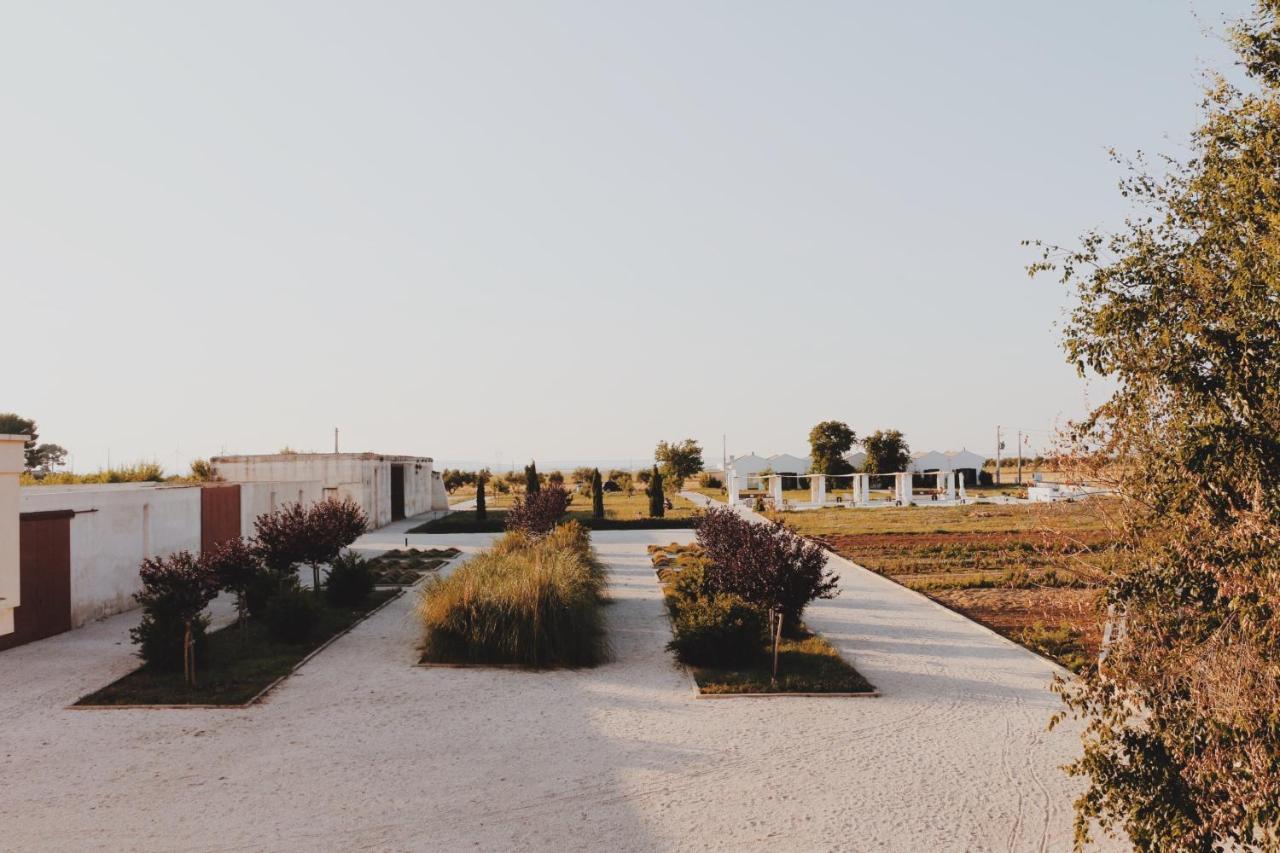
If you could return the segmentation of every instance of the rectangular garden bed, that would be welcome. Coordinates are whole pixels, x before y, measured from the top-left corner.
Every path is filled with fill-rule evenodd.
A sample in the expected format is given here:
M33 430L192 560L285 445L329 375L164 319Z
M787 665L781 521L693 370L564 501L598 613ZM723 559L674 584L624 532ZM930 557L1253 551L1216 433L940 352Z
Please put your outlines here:
M225 627L208 635L204 663L197 668L195 688L188 688L181 672L167 672L141 667L107 686L78 700L73 707L170 706L210 707L237 707L252 703L311 656L402 593L400 589L383 589L372 592L361 605L341 608L326 601L320 602L320 618L310 639L303 643L284 643L272 638L265 625L255 621Z
M418 582L427 573L436 571L462 552L455 548L441 549L435 548L427 549L410 548L391 550L367 562L374 574L375 584L379 586L408 586Z

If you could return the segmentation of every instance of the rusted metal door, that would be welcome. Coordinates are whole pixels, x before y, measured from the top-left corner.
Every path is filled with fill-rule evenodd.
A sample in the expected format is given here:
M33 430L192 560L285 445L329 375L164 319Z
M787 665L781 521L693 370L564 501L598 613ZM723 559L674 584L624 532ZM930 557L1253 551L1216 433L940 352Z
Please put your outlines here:
M70 526L74 511L56 511L21 514L19 533L20 565L20 604L14 611L15 632L0 637L0 651L67 631L71 628L70 578Z
M201 490L201 550L206 553L223 542L241 536L241 490L239 484L203 486Z
M405 518L405 469L403 465L393 463L390 467L391 476L390 485L391 509L391 520L393 521Z

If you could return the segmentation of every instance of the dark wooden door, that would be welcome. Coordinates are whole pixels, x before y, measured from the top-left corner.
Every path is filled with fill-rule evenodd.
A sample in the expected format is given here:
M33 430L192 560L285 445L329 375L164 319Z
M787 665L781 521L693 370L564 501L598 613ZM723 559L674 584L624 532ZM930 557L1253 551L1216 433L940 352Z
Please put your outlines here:
M15 632L0 637L0 651L67 631L71 628L70 583L70 526L74 513L70 511L24 513L20 517L19 544L20 556L20 605L14 610Z
M393 464L391 470L390 490L391 494L391 517L393 521L403 519L405 515L405 473L403 465Z
M232 485L206 486L201 488L201 550L206 553L225 541L241 536L241 490L239 484Z

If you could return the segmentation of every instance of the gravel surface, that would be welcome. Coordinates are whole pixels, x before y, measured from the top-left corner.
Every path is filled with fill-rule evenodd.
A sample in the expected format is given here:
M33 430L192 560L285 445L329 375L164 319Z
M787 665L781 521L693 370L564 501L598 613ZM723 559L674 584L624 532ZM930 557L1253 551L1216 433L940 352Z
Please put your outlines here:
M693 699L690 680L663 651L670 632L645 545L691 539L689 531L595 532L595 545L611 571L609 627L616 660L594 670L533 673L487 669L438 669L414 667L420 633L412 618L412 590L324 651L256 707L240 710L67 710L67 704L134 667L128 636L136 611L0 655L0 850L744 850L1062 850L1070 847L1072 783L1058 768L1079 749L1074 729L1044 730L1059 702L1046 688L1055 666L905 588L835 558L843 595L813 607L808 622L828 636L885 695L876 699ZM481 535L410 535L410 545L478 549L492 537ZM370 534L359 544L371 553L402 545L410 521Z

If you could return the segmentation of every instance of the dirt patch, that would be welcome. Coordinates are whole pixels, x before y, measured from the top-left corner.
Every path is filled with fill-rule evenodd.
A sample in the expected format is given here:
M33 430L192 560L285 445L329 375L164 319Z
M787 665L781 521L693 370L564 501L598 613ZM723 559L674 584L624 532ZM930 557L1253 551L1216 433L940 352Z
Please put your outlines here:
M1089 659L1096 659L1101 642L1102 622L1098 607L1101 591L1097 589L942 589L927 592L930 597L1018 642L1024 642L1027 632L1040 628L1054 629L1064 625L1069 627L1076 642Z

